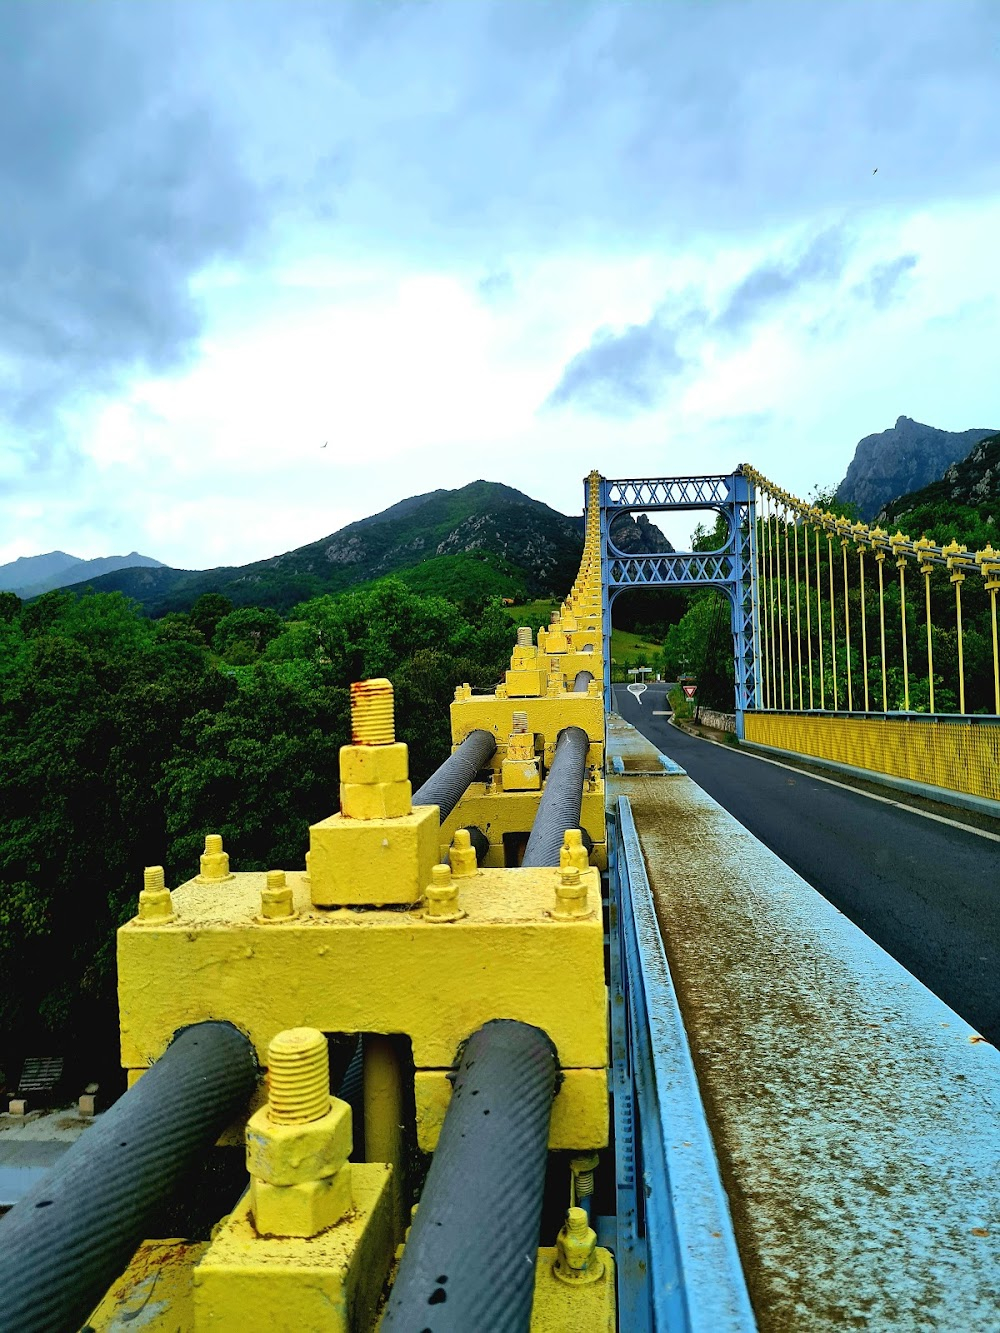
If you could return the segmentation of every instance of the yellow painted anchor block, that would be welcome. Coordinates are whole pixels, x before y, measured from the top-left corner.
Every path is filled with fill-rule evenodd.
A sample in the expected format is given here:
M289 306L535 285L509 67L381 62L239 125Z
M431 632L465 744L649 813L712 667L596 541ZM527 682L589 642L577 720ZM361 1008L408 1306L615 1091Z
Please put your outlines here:
M451 1068L460 1044L486 1022L500 1016L532 1024L549 1033L563 1068L603 1068L607 1062L606 992L599 878L595 869L588 894L592 910L581 920L561 921L552 916L560 869L484 869L455 881L462 919L437 922L423 910L327 910L314 906L305 874L286 871L296 916L278 924L258 920L264 872L239 873L222 888L190 881L173 891L175 918L159 923L128 922L118 933L118 973L123 1067L132 1070L153 1064L179 1029L209 1019L228 1020L245 1033L266 1066L270 1041L283 1030L304 1025L328 1033L400 1033L410 1038L416 1068Z
M381 1163L354 1163L352 1169L354 1208L341 1222L308 1239L259 1236L253 1225L248 1192L219 1227L194 1273L194 1333L233 1333L270 1333L283 1329L352 1331L372 1327L393 1251L390 1181L391 1167Z

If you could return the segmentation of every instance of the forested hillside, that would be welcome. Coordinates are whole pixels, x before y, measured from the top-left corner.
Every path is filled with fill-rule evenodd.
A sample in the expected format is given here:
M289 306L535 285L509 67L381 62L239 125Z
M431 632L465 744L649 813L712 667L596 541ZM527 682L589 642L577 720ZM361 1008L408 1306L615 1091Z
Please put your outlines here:
M309 596L341 592L394 574L416 588L431 587L462 598L471 581L476 594L520 599L526 596L563 595L576 573L583 544L582 518L570 518L514 489L496 482L478 481L456 490L440 490L408 499L319 540L278 555L243 566L194 571L169 568L125 570L88 581L95 591L122 592L138 601L152 615L187 610L205 592L221 592L237 606L271 607L283 613Z
M215 593L154 623L122 594L77 595L53 592L28 605L0 592L0 1081L16 1079L24 1053L58 1052L79 1062L82 1074L107 1073L116 1063L117 1026L114 993L114 929L134 913L144 865L164 864L171 887L195 873L206 832L222 833L236 869L302 866L309 824L338 806L338 749L348 739L348 686L352 680L388 674L396 687L397 736L410 745L411 773L418 782L449 752L448 707L456 684L493 685L509 657L513 626L496 601L480 602L473 613L389 579L363 591L308 600L284 618L271 608L239 607Z

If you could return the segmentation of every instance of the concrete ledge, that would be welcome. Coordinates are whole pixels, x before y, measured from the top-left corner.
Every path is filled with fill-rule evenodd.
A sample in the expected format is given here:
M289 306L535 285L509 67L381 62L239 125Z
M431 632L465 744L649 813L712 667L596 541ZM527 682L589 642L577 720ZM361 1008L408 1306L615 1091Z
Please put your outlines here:
M789 758L827 770L870 781L876 784L934 801L947 804L1000 820L1000 802L928 784L921 783L872 770L842 763L795 751L744 740L740 742L740 748L764 754Z

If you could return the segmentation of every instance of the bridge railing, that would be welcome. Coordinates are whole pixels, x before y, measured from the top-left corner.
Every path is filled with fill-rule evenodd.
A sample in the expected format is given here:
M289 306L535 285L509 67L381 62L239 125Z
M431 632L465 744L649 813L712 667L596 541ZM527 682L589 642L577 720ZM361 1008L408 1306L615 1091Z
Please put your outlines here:
M748 466L743 469L756 488L755 627L758 673L756 709L745 716L746 740L978 800L1000 802L1000 655L998 651L997 594L1000 589L1000 553L991 546L971 552L954 540L945 546L849 519L799 500Z

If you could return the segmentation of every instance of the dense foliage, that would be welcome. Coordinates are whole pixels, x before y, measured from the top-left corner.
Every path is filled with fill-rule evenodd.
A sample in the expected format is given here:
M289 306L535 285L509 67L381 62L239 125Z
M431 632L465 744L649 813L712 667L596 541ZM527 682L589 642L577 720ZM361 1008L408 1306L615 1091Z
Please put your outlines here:
M397 736L410 744L412 774L416 784L446 756L449 744L447 705L460 681L486 688L500 678L514 627L496 600L465 608L388 580L361 591L306 601L283 619L271 609L233 608L224 596L207 594L186 613L149 621L124 595L51 593L28 605L0 593L0 1069L13 1081L24 1053L73 1052L91 1073L115 1062L114 930L133 915L144 864L164 864L171 886L195 874L205 832L221 832L237 870L302 865L309 823L337 808L338 750L348 737L348 688L351 680L386 674L395 681Z

